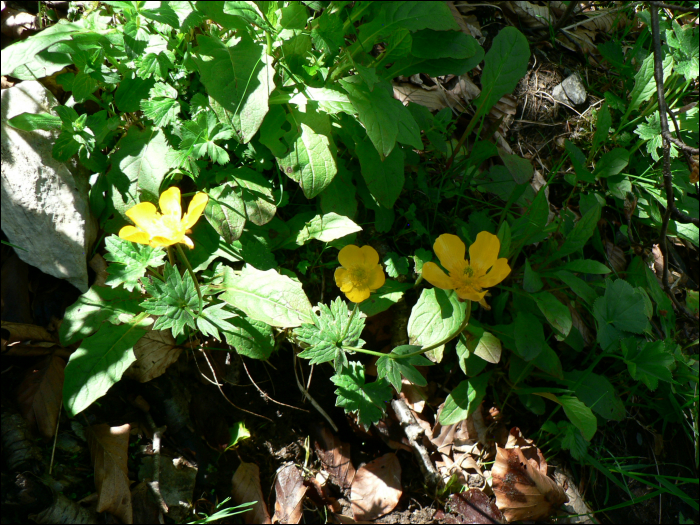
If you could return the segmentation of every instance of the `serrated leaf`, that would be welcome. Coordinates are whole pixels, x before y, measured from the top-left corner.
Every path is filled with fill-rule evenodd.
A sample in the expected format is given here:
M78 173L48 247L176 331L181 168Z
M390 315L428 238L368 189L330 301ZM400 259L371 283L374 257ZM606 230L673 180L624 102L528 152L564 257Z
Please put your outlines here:
M113 288L123 285L125 289L132 291L139 286L139 279L144 276L148 267L156 268L162 265L165 252L161 249L124 240L114 234L105 239L107 252L103 258L113 264L108 265L106 284Z
M122 80L114 93L114 102L119 110L123 112L135 112L139 110L141 102L148 99L150 90L154 87L155 81L151 79L145 79L129 74Z
M479 407L486 393L486 389L491 373L486 373L463 381L456 387L453 390L447 398L439 416L438 420L441 425L445 426L457 423L466 419Z
M423 289L418 301L412 310L408 323L409 342L424 347L440 342L455 332L463 322L466 312L466 303L459 301L456 292L452 290L447 291L436 288Z
M261 271L247 264L240 275L236 277L230 269L226 268L224 283L225 291L221 298L236 308L242 310L250 317L273 326L284 328L293 328L312 321L311 304L306 296L300 283L280 274L274 270Z
M413 287L412 283L400 283L391 279L387 279L382 287L370 295L370 298L360 303L359 309L369 318L388 309L401 300L405 291Z
M241 33L224 44L221 39L200 35L197 38L198 47L195 51L194 59L200 71L202 82L205 86L210 97L229 113L230 124L236 131L241 142L246 143L251 140L260 127L268 111L269 94L274 90L273 75L274 71L262 46L245 33Z
M400 257L396 252L388 252L383 261L387 274L391 277L396 278L400 275L407 275L409 267L408 258L404 257Z
M219 330L223 333L227 331L232 331L235 327L227 320L237 315L230 311L224 309L226 303L219 303L205 308L196 319L197 328L206 336L211 336L220 340Z
M96 400L104 395L114 384L120 380L125 370L136 360L133 350L134 345L146 334L147 329L132 324L114 325L105 322L97 333L83 341L78 349L72 353L65 369L65 376L63 388L63 403L70 418L88 407Z
M563 408L565 413L569 419L581 432L586 441L590 441L597 430L597 420L591 409L582 402L576 396L559 396L558 399Z
M656 83L654 75L654 54L652 51L644 60L639 70L635 76L635 85L628 98L629 104L626 112L622 119L624 122L629 114L636 109L656 92ZM667 55L663 61L663 78L668 78L671 73L673 65L673 56Z
M233 328L224 332L227 343L235 348L238 354L254 359L263 360L267 360L274 350L275 342L273 329L267 324L253 319L249 319L242 316L238 316L233 318L229 321Z
M319 315L314 317L313 324L305 324L294 330L295 336L302 342L310 346L298 355L309 360L311 365L325 362L334 361L336 370L338 371L349 365L342 346L362 348L366 343L359 338L364 328L364 320L356 314L351 318L347 305L339 296L331 303L330 308L323 304L319 304Z
M67 308L64 318L59 330L59 336L62 344L66 346L87 337L98 329L105 320L117 324L119 316L123 314L134 315L140 312L138 302L140 298L140 294L130 293L123 289L114 289L106 287L92 286L85 294L81 295L75 303Z
M301 134L292 145L292 149L285 156L277 158L281 170L290 178L299 183L307 199L314 198L330 185L337 172L337 164L330 147L330 142L328 137L315 131L310 126L300 122Z
M381 357L377 361L376 365L378 379L385 378L393 385L397 392L401 391L402 382L401 375L417 386L423 386L427 385L427 381L419 371L414 367L419 366L429 366L435 364L420 354L408 358L394 359L388 356L395 355L401 356L419 351L421 347L408 345L403 345L393 349L391 353Z
M178 162L181 167L189 156L197 160L208 155L212 161L222 165L228 163L230 158L226 150L216 144L216 141L224 141L233 137L234 133L232 129L218 122L215 113L208 111L199 114L195 120L185 122L181 128L182 138L178 153Z
M150 38L148 31L140 25L140 20L138 17L126 23L123 28L124 42L124 48L129 58L134 59L142 55L148 45Z
M350 362L348 368L344 368L342 372L331 377L331 381L338 387L335 392L337 396L336 405L343 408L349 413L356 413L360 424L367 428L380 420L384 414L386 404L392 397L391 388L387 381L380 379L373 383L366 384L364 366L358 362Z
M163 275L165 279L164 283L155 277L144 282L144 288L152 296L140 304L147 313L158 317L152 329L156 330L162 330L170 328L174 337L185 333L185 326L189 326L193 330L197 329L195 322L195 317L199 307L198 296L192 279L189 272L185 272L184 276L180 276L178 269L166 262Z
M636 380L641 381L652 391L658 387L658 379L669 382L672 381L672 375L670 369L675 361L674 357L666 349L664 341L656 341L652 342L644 341L639 341L634 338L627 338L623 340L622 347L624 359L628 366L629 371L632 377Z
M180 110L180 104L177 99L178 95L177 90L168 84L158 83L150 91L151 100L142 100L140 106L146 117L151 119L156 127L164 127L175 121Z

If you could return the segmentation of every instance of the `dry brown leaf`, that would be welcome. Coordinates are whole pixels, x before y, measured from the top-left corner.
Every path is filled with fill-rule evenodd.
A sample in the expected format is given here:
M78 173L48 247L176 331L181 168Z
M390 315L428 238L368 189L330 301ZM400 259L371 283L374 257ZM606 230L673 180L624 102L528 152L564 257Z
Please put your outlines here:
M427 396L424 391L424 388L414 384L405 378L402 378L402 387L399 396L415 414L414 415L420 414L423 410L425 406L425 400Z
M452 494L448 499L446 505L446 510L450 513L443 519L443 523L456 524L481 524L502 523L504 518L501 512L485 493L477 489L471 489L459 494Z
M303 478L294 464L288 464L280 469L277 474L275 484L276 499L275 506L275 512L272 519L273 523L289 523L296 524L300 522L303 514L303 504L305 495L307 491Z
M569 304L566 306L568 306L572 319L572 326L578 330L582 337L584 341L585 346L591 346L595 342L595 338L579 313L577 309L576 309Z
M53 343L56 342L51 334L43 327L31 324L18 323L2 321L1 324L1 328L9 332L9 336L6 344L22 341L41 341Z
M530 456L534 456L541 460L526 458L521 447L511 448L497 448L496 460L491 472L492 476L492 487L497 499L497 506L503 513L508 521L531 520L544 519L569 499L561 487L546 475L547 466L539 450L531 446L526 446Z
M527 1L511 1L501 4L516 15L519 21L521 21L528 27L532 29L538 29L545 28L554 23L548 7L530 3Z
M611 242L606 240L604 243L605 250L610 264L614 272L619 273L624 272L627 267L627 262L625 254L623 250L616 245Z
M357 470L351 489L351 507L355 520L373 520L392 511L396 506L402 494L401 479L401 467L395 453L388 453L366 464Z
M580 25L585 28L603 33L609 33L615 29L623 26L629 22L623 12L605 13L605 10L598 10L594 11L587 11L582 14L589 17L590 20Z
M44 437L50 438L54 436L60 408L62 403L62 392L64 376L65 361L58 356L48 356L28 370L26 376L18 388L18 401L21 413L30 424L36 424L39 431Z
M175 340L169 331L159 331L149 330L144 337L139 340L134 347L134 354L137 360L125 371L124 376L137 380L143 383L151 380L161 375L166 371L168 367L176 361L183 349L177 346Z
M264 498L260 483L259 468L256 464L244 462L242 462L234 474L232 481L232 499L236 505L256 501L249 511L241 515L245 524L270 524L271 520Z
M337 436L324 426L318 431L317 439L314 440L314 446L316 453L330 477L332 482L345 491L350 488L356 475L356 471L350 459L350 445L341 441Z
M455 6L453 1L446 1L447 4L455 20L459 26L462 32L473 37L482 45L484 38L481 32L481 27L475 16L471 15L467 17L463 16Z
M98 494L97 512L109 512L126 524L132 523L132 508L127 465L130 425L126 424L119 427L111 427L106 424L99 424L88 428L86 434L94 468L95 482Z

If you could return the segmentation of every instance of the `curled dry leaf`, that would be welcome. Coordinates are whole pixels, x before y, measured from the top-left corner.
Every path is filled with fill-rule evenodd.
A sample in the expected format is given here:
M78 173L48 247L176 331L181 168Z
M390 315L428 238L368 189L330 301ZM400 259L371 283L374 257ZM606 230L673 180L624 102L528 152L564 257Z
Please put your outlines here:
M127 463L130 425L126 424L119 427L111 427L106 424L90 426L86 435L93 465L98 495L97 512L109 512L126 524L132 523L132 512L130 486Z
M547 464L539 449L530 441L524 439L516 427L511 432L506 446L511 448L497 448L496 461L491 471L493 490L496 496L498 508L502 511L508 521L544 519L568 500L564 490L553 480L547 476Z
M396 506L402 494L401 479L401 467L395 454L389 453L370 462L358 469L351 487L351 506L355 520L373 520L392 511Z
M453 494L448 498L445 509L449 512L444 519L442 523L457 524L480 524L503 523L504 518L501 512L485 493L477 489L471 489L459 494Z
M134 354L137 360L125 371L124 376L137 380L143 383L151 380L161 375L166 371L168 367L176 361L183 349L177 346L175 340L169 331L157 331L151 330L134 345Z
M253 463L241 462L234 475L232 481L232 499L236 505L256 501L249 511L244 513L242 517L245 524L270 524L271 520L260 484L259 467Z
M22 414L30 424L35 424L42 435L47 438L53 437L55 432L62 400L62 392L64 376L65 361L58 356L48 356L29 369L26 376L18 388L18 401Z
M294 464L289 464L284 466L278 471L275 482L275 490L276 494L275 511L274 515L272 519L273 523L287 523L296 524L300 522L303 514L303 504L305 495L307 491L303 478Z
M329 475L332 482L343 490L348 490L351 486L356 474L356 471L350 459L350 445L341 441L337 436L324 426L318 428L316 439L314 441L314 446L316 453Z

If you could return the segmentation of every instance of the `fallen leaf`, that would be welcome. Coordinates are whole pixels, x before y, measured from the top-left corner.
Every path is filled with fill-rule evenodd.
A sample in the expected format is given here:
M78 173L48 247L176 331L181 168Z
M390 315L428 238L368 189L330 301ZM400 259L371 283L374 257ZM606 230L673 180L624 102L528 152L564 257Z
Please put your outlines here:
M28 370L26 376L18 388L18 401L22 415L31 424L36 424L39 431L44 437L50 438L54 436L60 408L62 403L62 392L64 376L65 361L58 356L48 356Z
M314 446L316 453L330 477L332 482L343 490L349 489L356 475L356 471L350 459L350 445L341 441L337 436L324 426L321 426L317 432L317 437L314 441Z
M95 481L98 493L97 512L109 512L126 524L132 523L132 511L127 462L130 425L126 424L118 427L111 427L106 424L93 425L87 429L86 435L94 469Z
M303 505L304 499L307 489L297 467L293 464L289 464L278 470L275 482L275 490L276 494L275 511L272 521L274 523L287 523L296 524L300 522L303 514Z
M260 483L259 468L256 464L244 462L242 462L234 474L232 481L232 497L235 505L256 501L249 511L241 515L245 524L271 524L270 516L265 503Z
M30 324L7 322L3 321L1 324L2 329L7 331L9 334L6 344L9 345L16 342L33 340L31 341L39 341L55 343L56 342L52 335L43 327Z
M162 331L150 330L134 345L134 354L137 360L125 371L124 376L145 383L163 374L171 364L177 360L182 350L176 343L170 332L166 330Z
M351 489L351 507L355 520L373 520L392 511L396 506L402 494L401 479L401 467L395 453L388 453L366 464L357 470Z
M446 505L446 510L450 513L444 518L443 523L458 524L482 524L503 523L505 517L497 507L483 491L476 489L470 489L462 493L452 494L448 499Z
M604 243L605 249L610 265L614 272L619 273L624 272L627 266L625 254L618 246L606 240Z
M497 448L496 460L491 472L493 490L496 496L498 508L502 511L508 521L531 520L543 519L549 516L564 503L569 500L563 490L555 481L546 476L547 466L540 452L535 446L534 455L531 446L526 447L530 456L538 457L541 461L526 458L521 448Z

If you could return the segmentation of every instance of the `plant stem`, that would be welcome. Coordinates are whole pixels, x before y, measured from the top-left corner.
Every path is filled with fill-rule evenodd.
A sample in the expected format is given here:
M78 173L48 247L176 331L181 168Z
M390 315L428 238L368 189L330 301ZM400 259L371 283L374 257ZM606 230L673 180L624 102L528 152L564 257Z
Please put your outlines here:
M201 292L199 284L196 276L185 254L180 245L181 244L175 244L179 255L186 267L190 275L193 280L197 293L199 301L199 309L197 317L201 316L202 311L203 307L203 301Z
M354 307L350 315L350 317L348 323L345 328L340 338L340 339L341 344L344 340L354 319L356 312L357 312L359 303L354 303Z
M384 356L391 355L384 353L360 348L345 346L342 347L343 351L344 350L352 351L360 353L382 357Z

